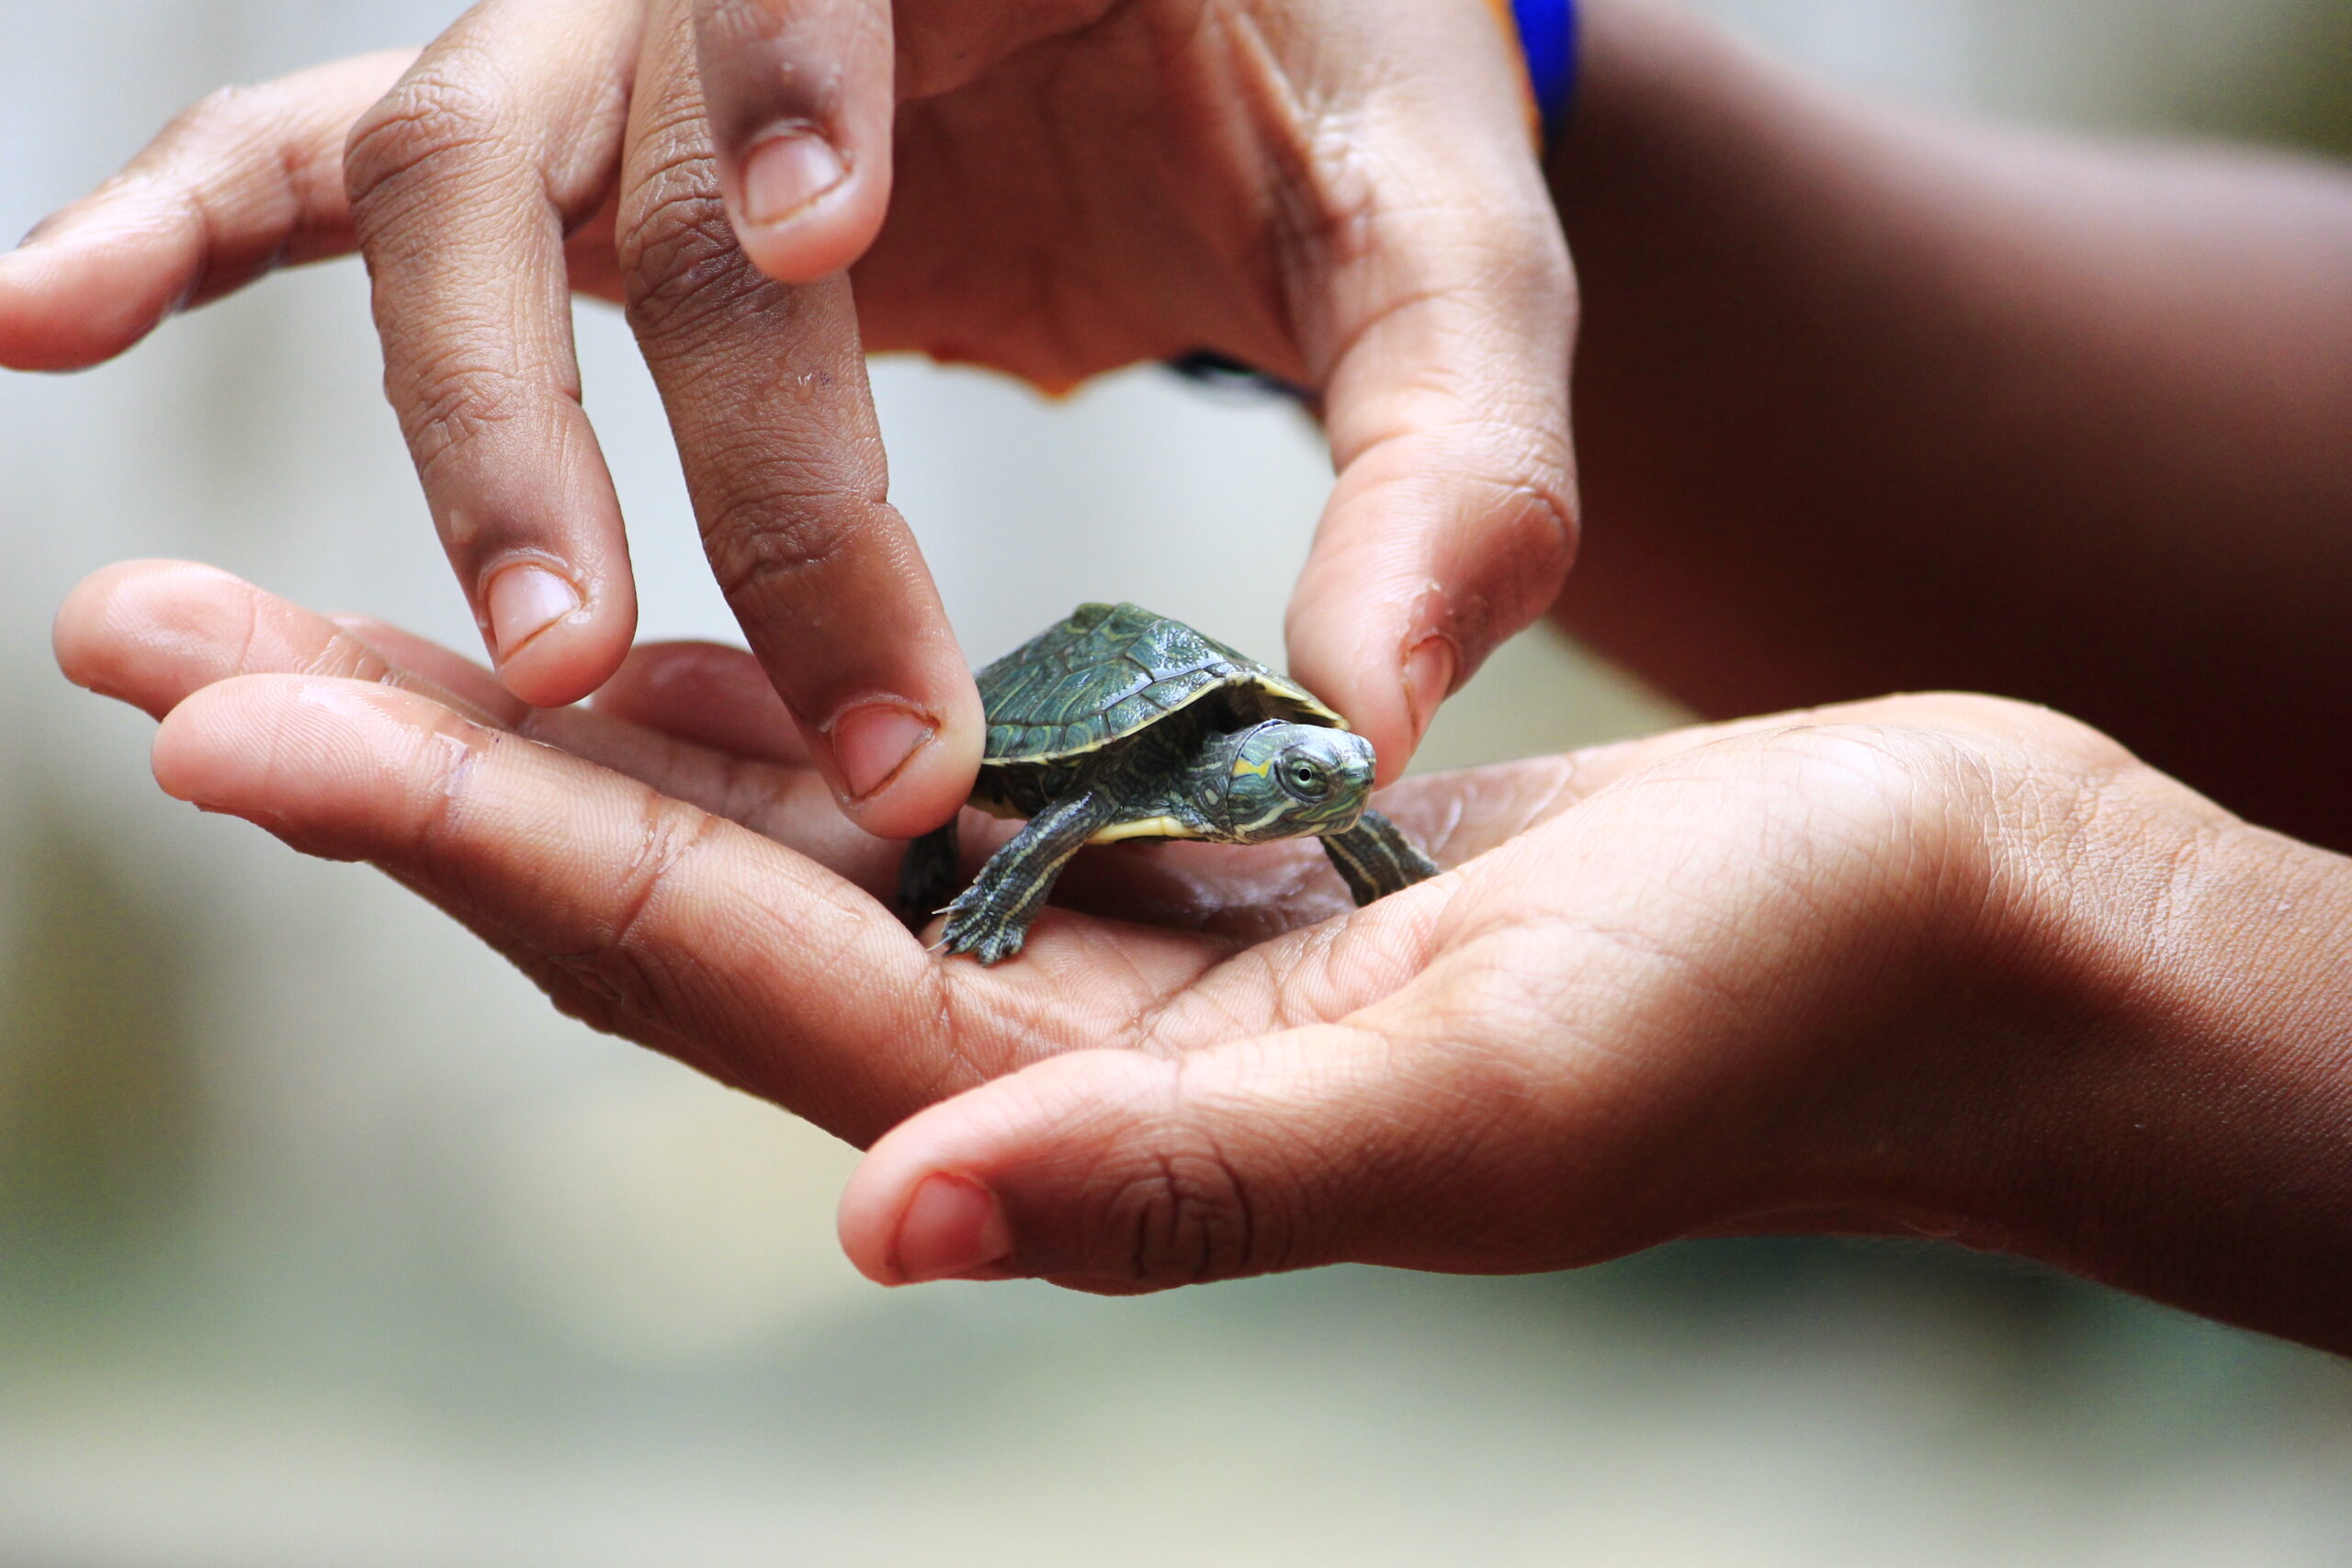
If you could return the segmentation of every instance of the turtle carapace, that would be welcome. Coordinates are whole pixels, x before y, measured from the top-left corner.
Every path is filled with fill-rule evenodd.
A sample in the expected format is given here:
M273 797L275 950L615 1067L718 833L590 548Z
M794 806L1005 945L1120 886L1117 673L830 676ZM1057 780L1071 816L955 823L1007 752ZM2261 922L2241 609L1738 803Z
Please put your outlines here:
M984 758L970 804L995 816L1029 820L950 905L942 946L991 964L1020 951L1026 930L1069 859L1083 845L1153 836L1245 844L1317 836L1360 906L1435 874L1437 867L1390 822L1366 807L1374 772L1374 750L1338 716L1288 679L1182 624L1130 604L1091 604L979 672L977 680L989 723ZM901 903L917 918L935 908L954 887L957 854L954 822L910 844L900 875Z

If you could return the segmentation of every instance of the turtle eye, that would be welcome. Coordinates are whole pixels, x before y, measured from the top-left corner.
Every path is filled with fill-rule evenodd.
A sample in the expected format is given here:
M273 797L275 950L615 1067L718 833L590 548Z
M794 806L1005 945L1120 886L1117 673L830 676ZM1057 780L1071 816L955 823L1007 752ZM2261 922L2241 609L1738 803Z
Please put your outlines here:
M1308 800L1319 799L1329 792L1329 782L1321 766L1310 759L1295 757L1283 763L1283 775L1284 784L1293 794Z

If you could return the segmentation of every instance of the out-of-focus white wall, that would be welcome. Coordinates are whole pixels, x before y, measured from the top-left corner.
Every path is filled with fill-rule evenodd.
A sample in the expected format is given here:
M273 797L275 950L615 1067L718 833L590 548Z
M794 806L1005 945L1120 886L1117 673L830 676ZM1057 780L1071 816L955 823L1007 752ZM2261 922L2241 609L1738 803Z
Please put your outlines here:
M164 801L145 775L146 719L63 686L45 649L49 614L86 570L133 554L204 558L314 605L362 609L473 646L378 386L361 277L348 264L292 275L166 328L126 361L81 377L0 378L0 919L12 1009L1 1047L0 1560L96 1564L1055 1561L1109 1549L1137 1562L1704 1561L2336 1562L2347 1532L2346 1382L2323 1364L2086 1293L1984 1285L1916 1266L1749 1277L1718 1301L1678 1262L1591 1284L1476 1283L1342 1272L1137 1303L1098 1303L1029 1287L886 1295L855 1280L832 1247L830 1212L849 1153L788 1119L560 1020L486 951L367 871L302 862L254 831ZM1283 408L1215 400L1152 373L1120 377L1058 405L992 378L899 361L876 368L896 481L970 653L987 658L1084 597L1136 596L1267 654L1329 475L1310 433ZM99 0L10 9L0 62L0 225L24 226L104 175L175 107L215 85L429 35L454 7L403 0L363 7L281 0ZM1822 69L1918 101L2129 123L2184 60L2205 80L2260 53L2265 0L1719 0L1727 19ZM580 314L587 392L630 515L650 636L732 635L700 561L658 407L616 316ZM1437 749L1457 761L1625 732L1663 710L1540 640L1509 650L1449 717Z

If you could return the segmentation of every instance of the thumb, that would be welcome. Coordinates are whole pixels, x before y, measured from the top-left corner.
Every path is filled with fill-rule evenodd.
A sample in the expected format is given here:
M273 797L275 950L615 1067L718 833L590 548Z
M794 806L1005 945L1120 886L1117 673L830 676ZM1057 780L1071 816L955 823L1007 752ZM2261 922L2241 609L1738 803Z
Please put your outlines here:
M1542 1126L1544 1096L1521 1064L1466 1047L1404 1043L1372 1027L1320 1026L1172 1057L1101 1049L1052 1058L929 1108L888 1134L867 1155L842 1194L839 1228L847 1255L868 1278L892 1285L935 1280L1037 1277L1103 1293L1127 1293L1349 1260L1480 1273L1577 1262L1554 1254L1546 1207L1577 1185L1546 1169L1561 1142Z
M1404 769L1441 702L1471 675L1492 649L1541 615L1559 592L1575 549L1577 505L1570 445L1568 372L1578 303L1566 243L1527 138L1510 57L1467 59L1495 73L1494 91L1437 96L1449 84L1398 83L1373 97L1359 130L1358 187L1327 191L1321 206L1359 215L1315 254L1305 316L1338 478L1289 611L1290 670L1374 740L1385 784Z
M743 250L761 271L780 282L805 283L840 272L862 255L880 230L889 197L894 101L894 27L890 0L694 0L697 51L727 209Z

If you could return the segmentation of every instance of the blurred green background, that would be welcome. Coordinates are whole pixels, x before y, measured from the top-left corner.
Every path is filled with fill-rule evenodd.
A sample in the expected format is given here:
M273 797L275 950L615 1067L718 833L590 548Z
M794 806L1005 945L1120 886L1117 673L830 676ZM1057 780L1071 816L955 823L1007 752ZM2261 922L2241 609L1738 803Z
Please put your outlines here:
M1 379L0 979L0 1562L45 1565L1035 1562L2352 1563L2352 1371L2015 1265L1930 1247L1790 1243L1687 1245L1581 1276L1494 1281L1343 1270L1117 1303L1023 1286L880 1292L839 1259L831 1209L851 1154L802 1124L560 1019L485 950L368 871L301 862L253 830L164 801L145 776L146 719L63 687L45 649L49 614L87 570L140 553L209 558L311 604L367 610L473 647L381 398L360 276L345 265L310 270L168 327L126 363L78 378ZM1281 602L1329 476L1309 434L1290 412L1132 374L1053 405L989 378L893 362L876 369L900 502L920 531L969 651L987 658L1083 597L1136 596L1255 649L1278 649ZM1720 0L1724 20L1831 74L1912 101L2090 127L2246 134L2352 149L2352 6L2311 0ZM214 85L430 34L455 8L421 0L95 0L78 6L11 6L0 75L0 222L22 227L105 175L178 106ZM588 391L631 514L650 636L730 634L699 559L656 404L616 318L582 311ZM1541 633L1510 648L1445 717L1427 763L1474 761L1661 728L1671 712ZM1143 561L1131 540L1157 527L1200 542ZM1226 574L1224 540L1263 569Z

